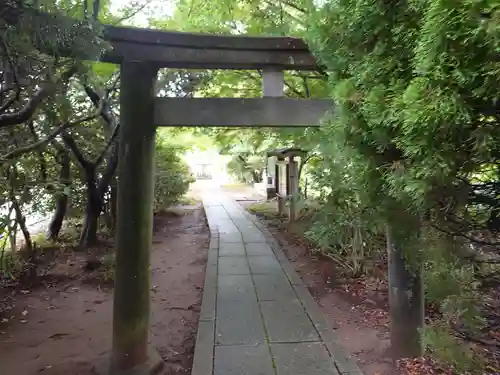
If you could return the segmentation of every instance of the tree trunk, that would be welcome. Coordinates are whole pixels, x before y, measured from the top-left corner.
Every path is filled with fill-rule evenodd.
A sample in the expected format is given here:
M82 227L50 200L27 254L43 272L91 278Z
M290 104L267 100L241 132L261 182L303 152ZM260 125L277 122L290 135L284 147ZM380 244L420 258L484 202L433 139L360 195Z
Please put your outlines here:
M14 209L16 221L23 235L25 242L25 247L28 252L31 253L33 249L33 245L30 234L26 226L25 217L22 213L21 209L16 197L11 192L11 201Z
M111 150L110 156L105 170L101 178L97 187L101 202L101 206L103 206L105 201L105 196L108 195L107 207L108 211L106 214L109 219L107 222L107 226L109 230L114 230L116 221L116 210L117 188L117 181L115 174L118 164L119 149L117 140L115 140Z
M31 283L36 281L37 275L37 255L36 250L27 227L25 217L22 213L21 208L16 198L12 191L11 196L12 204L15 212L16 222L19 226L25 240L24 249L26 252L27 258L25 264L25 271L23 275L27 282Z
M252 173L252 178L254 183L258 183L262 182L262 175L260 171L256 171L254 170L250 173Z
M80 247L87 248L96 244L97 240L98 221L102 212L105 195L108 191L110 182L114 176L118 163L118 147L115 140L112 148L108 163L101 179L97 183L96 172L96 165L87 164L87 166L84 170L86 176L87 192L87 203L84 216L84 220L79 243Z
M424 294L422 274L422 269L421 265L410 267L405 260L404 254L400 246L395 240L391 228L387 227L387 234L388 264L389 298L389 306L391 323L390 332L392 352L394 359L422 356L421 330L424 325Z
M110 191L110 210L112 222L112 230L115 230L116 226L117 214L117 182L116 178L114 178L110 186L111 186Z
M58 195L56 199L56 207L50 223L48 229L47 238L54 240L58 238L62 225L65 216L67 211L68 200L68 196L66 191L61 191ZM59 176L59 181L65 188L70 186L70 159L68 154L66 150L61 149L59 153L60 157L61 168Z
M87 180L87 202L85 210L83 224L79 242L79 246L82 248L89 248L97 243L98 220L102 210L102 199L99 193L96 185L95 176Z

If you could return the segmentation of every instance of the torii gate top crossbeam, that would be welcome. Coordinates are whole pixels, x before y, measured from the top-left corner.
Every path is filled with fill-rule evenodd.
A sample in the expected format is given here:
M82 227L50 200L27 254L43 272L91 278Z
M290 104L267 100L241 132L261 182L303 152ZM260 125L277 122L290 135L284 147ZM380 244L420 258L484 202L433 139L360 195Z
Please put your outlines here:
M104 62L119 64L124 61L137 62L152 62L158 67L196 69L264 69L287 70L317 70L316 60L303 40L289 37L260 37L240 35L232 36L177 32L138 28L103 25L103 39L111 44L111 49L106 51L98 59ZM78 20L63 16L38 12L30 8L22 9L15 8L3 3L0 7L0 16L10 23L16 23L23 22L23 16L29 17L24 21L43 25L44 35L76 35L81 28L83 36L88 34L88 27ZM95 59L97 56L82 56L87 59Z
M316 61L306 45L301 39L286 37L265 37L231 36L186 33L122 27L105 26L104 36L114 48L104 57L105 61L118 62L122 59L154 62L163 67L178 68L211 69L261 69L272 68L282 70L313 70L317 69Z

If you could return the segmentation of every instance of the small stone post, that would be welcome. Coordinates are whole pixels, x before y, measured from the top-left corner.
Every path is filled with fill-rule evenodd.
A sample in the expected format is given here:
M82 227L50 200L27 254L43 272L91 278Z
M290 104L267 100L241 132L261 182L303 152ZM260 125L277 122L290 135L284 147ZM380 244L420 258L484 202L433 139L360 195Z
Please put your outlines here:
M289 221L290 223L294 222L297 218L297 209L298 209L297 205L299 196L298 169L298 164L293 155L289 157L288 171L289 175L288 177L290 194L289 215Z
M283 189L281 189L282 182L281 181L281 174L282 168L285 168L284 162L285 163L284 159L280 157L278 157L278 159L276 163L276 179L275 179L277 195L278 211L278 212L280 216L284 214L285 209L285 205L286 199L285 201L284 195L286 195L286 191L283 191Z
M155 139L154 106L157 69L145 63L123 62L121 68L120 115L118 190L118 207L116 245L116 260L113 317L113 338L111 362L108 370L110 374L130 373L147 374L157 365L151 362L158 358L148 350L148 338L150 307L150 254L152 241L154 171Z
M282 70L264 69L263 74L263 97L284 97L284 73Z
M284 71L275 69L263 69L263 86L262 90L263 94L263 97L284 97ZM278 160L275 164L274 180L275 186L275 190L277 198L278 204L278 212L281 216L284 212L285 208L285 200L279 196L284 193L279 189L279 174L281 166L279 165L282 159L278 158ZM268 188L268 200L272 195L272 191L271 193ZM269 157L268 159L268 165L271 169L273 164L269 164Z
M267 200L271 199L275 197L277 192L275 183L276 179L276 161L274 156L267 156L267 167L266 169L267 173L266 190Z

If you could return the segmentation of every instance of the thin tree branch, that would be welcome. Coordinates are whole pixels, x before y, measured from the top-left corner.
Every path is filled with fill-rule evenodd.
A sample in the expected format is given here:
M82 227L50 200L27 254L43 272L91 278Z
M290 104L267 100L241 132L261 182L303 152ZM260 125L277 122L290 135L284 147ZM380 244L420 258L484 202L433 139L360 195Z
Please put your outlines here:
M117 124L114 129L112 134L103 150L95 161L94 164L95 166L99 166L102 162L107 152L114 141L118 134L120 125L118 124Z
M99 182L97 187L99 195L103 197L106 192L113 177L117 168L119 162L118 143L115 143L111 152L111 155L108 161L107 167L102 176Z
M11 54L9 53L8 46L2 38L2 43L3 49L7 58L8 64L10 65L10 69L13 75L13 79L15 86L15 95L8 98L4 104L0 108L0 114L6 111L15 101L19 99L21 90L16 69L16 65L13 60ZM1 89L2 101L3 99L3 94L8 92L14 90L14 88L10 86L10 82L6 73L7 68L3 67L3 75L6 83L6 87Z
M117 25L124 21L125 21L135 16L136 15L148 6L151 2L151 0L147 0L130 14L121 18L117 21L113 23L113 25Z
M84 169L88 171L94 169L95 165L91 162L87 160L81 151L76 144L76 143L74 139L71 135L64 131L61 135L63 140L65 144L72 152L75 156L77 160Z
M18 111L13 113L0 114L0 128L20 124L29 120L42 102L56 91L58 82L50 81L44 83L41 87L28 102L25 106ZM60 81L65 82L70 79L72 75L76 73L77 68L74 64L66 72L61 75Z
M62 133L66 130L82 123L96 118L99 114L95 114L78 120L73 122L66 122L61 125L55 129L44 138L32 144L22 147L20 147L13 151L3 156L0 160L1 162L5 162L12 159L20 156L24 154L32 151L36 149L40 149L44 147L57 137L58 135Z
M20 124L30 119L40 104L48 97L55 92L55 85L51 82L49 83L45 83L26 104L25 106L18 111L14 113L10 113L0 114L0 127L5 127Z
M311 97L311 94L307 79L307 77L305 76L301 76L303 81L303 84L305 92L307 98Z

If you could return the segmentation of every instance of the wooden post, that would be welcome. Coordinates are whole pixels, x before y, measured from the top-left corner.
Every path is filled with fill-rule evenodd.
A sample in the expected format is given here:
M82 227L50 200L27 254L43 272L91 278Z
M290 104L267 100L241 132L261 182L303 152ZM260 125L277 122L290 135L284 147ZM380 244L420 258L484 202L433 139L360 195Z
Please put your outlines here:
M288 166L288 176L290 196L289 213L289 222L291 223L295 221L297 217L297 213L298 193L299 195L298 186L299 188L298 179L298 166L297 162L294 157L295 156L290 156Z
M277 193L278 212L280 216L284 214L285 208L285 198L282 197L286 194L281 187L282 186L281 175L282 168L285 168L284 161L284 159L280 157L279 156L276 165L276 185Z
M155 86L157 69L145 63L124 62L121 67L119 164L118 179L118 208L116 246L116 264L113 313L113 342L110 372L114 374L144 366L143 374L148 373L148 359L148 336L150 309L150 254L152 241L154 171L155 139L154 108Z
M290 196L291 192L290 186L291 188L290 181L290 167L289 163L286 163L285 166L286 185L286 195L289 196Z
M422 272L422 267L415 267L410 268L405 260L403 251L395 238L389 225L387 229L388 269L389 293L389 306L391 323L390 332L392 352L395 359L418 356L421 356L423 350L422 346L420 329L424 327L424 294Z
M263 97L284 97L284 71L275 69L264 69L263 74Z
M276 187L276 161L274 156L267 156L267 167L266 169L267 173L266 190L267 200L271 199L275 197L277 192Z

